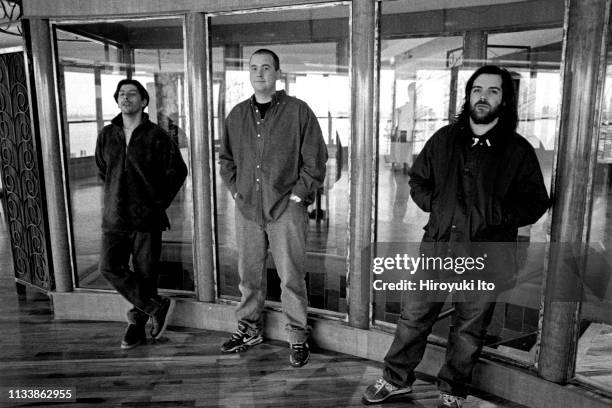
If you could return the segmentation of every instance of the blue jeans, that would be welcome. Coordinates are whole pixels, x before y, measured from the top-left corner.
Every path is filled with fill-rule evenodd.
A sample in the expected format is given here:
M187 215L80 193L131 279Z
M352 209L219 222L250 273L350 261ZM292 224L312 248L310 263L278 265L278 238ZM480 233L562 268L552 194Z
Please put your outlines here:
M238 252L238 269L240 280L241 301L236 311L236 319L248 326L250 334L261 333L263 329L263 311L267 287L266 258L268 247L273 257L281 283L281 300L283 311L287 321L286 327L288 342L295 343L306 341L310 333L310 328L307 323L307 308L308 304L304 268L306 252L306 240L308 217L305 207L290 200L289 204L278 220L261 226L243 216L237 207L235 211L236 233Z
M161 243L162 231L145 232L103 231L99 267L99 271L116 290L134 306L127 314L128 322L134 324L145 325L149 317L157 311L161 304L161 299L157 291L158 279L158 265L161 252ZM130 256L132 260L133 271L129 267Z
M487 327L491 321L495 305L496 293L477 297L461 295L461 292L455 292L453 300L454 311L447 345L445 362L438 374L438 387L442 392L461 397L467 397L473 369L478 359L483 346ZM427 343L427 338L444 304L443 302L434 302L421 296L414 296L410 293L403 297L401 317L398 321L393 342L384 360L385 366L382 376L388 381L400 387L410 386L415 380L414 370L422 359Z

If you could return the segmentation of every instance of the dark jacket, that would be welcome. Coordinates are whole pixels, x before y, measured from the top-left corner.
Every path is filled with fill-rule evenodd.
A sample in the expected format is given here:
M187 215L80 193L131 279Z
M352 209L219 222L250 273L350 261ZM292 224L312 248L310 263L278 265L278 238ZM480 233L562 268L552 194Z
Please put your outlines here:
M457 260L468 257L484 260L484 269L474 269L464 275L451 271L436 271L427 273L428 278L458 279L469 278L494 283L496 291L500 292L514 286L517 268L516 256L518 227L535 223L545 212L550 203L538 161L533 148L526 139L512 131L504 131L499 124L477 140L469 127L454 124L442 128L430 138L412 166L410 176L411 196L419 207L430 214L420 250L423 255L444 258L450 256ZM470 296L480 297L480 291L474 291Z
M147 114L143 114L142 122L134 129L127 149L121 113L113 119L111 123L102 129L97 140L95 157L100 177L104 183L104 206L102 224L103 230L138 231L164 230L170 226L165 212L180 189L187 175L187 168L177 146L163 129L149 120Z
M327 157L327 149L316 117L306 103L296 98L289 96L283 91L277 91L265 116L262 120L254 105L254 96L236 105L227 117L219 154L221 167L220 174L232 195L236 194L236 205L244 216L260 224L277 220L287 207L289 196L294 194L301 198L306 205L313 201L314 194L324 181Z
M468 126L453 124L442 128L431 137L415 161L410 174L411 197L422 210L432 213L425 228L425 240L431 241L496 242L512 242L516 240L518 227L534 223L544 214L550 203L538 161L533 148L526 139L511 131L505 131L497 125L484 136L489 142L472 147L472 133Z

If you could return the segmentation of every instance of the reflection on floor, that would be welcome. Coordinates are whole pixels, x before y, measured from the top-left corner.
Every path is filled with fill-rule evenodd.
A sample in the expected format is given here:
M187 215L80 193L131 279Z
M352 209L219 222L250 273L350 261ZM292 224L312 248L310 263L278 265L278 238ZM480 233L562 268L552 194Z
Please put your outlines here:
M285 342L269 341L245 353L224 355L219 352L219 345L229 334L193 329L171 328L162 340L127 351L119 349L119 341L125 326L120 323L53 320L48 298L29 289L25 296L18 296L15 291L6 222L0 220L0 310L3 316L0 326L3 335L0 339L0 384L3 388L56 387L76 387L77 402L73 403L43 404L47 406L78 408L88 406L119 407L238 407L362 407L360 400L363 389L379 377L382 364L343 354L317 350L308 365L299 369L290 368L287 361L288 350ZM421 378L415 384L415 393L383 405L390 408L409 405L414 407L433 408L437 403L437 391L430 378ZM479 394L468 399L466 408L522 407L493 397ZM9 404L13 407L33 405L23 401Z
M612 326L601 323L591 323L580 337L577 350L576 371L576 378L593 386L604 389L612 394Z
M310 219L307 266L310 307L346 312L346 226L348 211L348 177L345 168L339 179L328 185L322 200L327 217L320 220ZM498 303L487 343L503 355L530 363L535 361L535 348L545 250L539 243L545 242L547 222L545 216L528 231L532 243L526 256L525 266L518 277L522 282L508 302ZM428 216L416 207L409 195L408 176L404 168L381 161L378 180L377 242L419 242ZM83 287L110 288L105 280L98 275L100 186L97 181L84 179L71 184L73 207L76 250ZM164 234L165 243L162 257L167 263L161 276L163 288L193 288L191 186L189 180L169 211L174 228ZM217 178L217 235L219 251L219 284L221 294L239 296L233 221L234 203L229 193ZM601 266L588 266L590 274L586 282L598 297L612 297L612 287L609 283L612 257L606 237L612 236L610 223L597 221L612 219L612 206L607 194L600 193L594 196L593 225L591 232L591 246L601 242ZM602 357L612 353L606 345L611 344L610 335L595 328L585 333L582 338L577 364L577 375L612 391L612 361ZM374 301L375 319L394 323L400 313L400 301L384 293L376 293ZM280 296L278 279L271 263L268 271L269 289L268 300L277 300ZM552 155L538 154L548 186L551 177ZM448 320L444 320L435 326L434 333L445 338L448 332Z

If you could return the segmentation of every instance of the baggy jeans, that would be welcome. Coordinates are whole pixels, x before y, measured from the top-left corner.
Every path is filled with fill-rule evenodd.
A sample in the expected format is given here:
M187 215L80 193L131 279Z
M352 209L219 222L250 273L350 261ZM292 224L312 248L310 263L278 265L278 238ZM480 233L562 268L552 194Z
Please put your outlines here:
M158 279L158 267L161 250L162 231L141 232L135 231L128 232L122 231L103 231L99 268L100 272L119 293L134 306L127 314L128 322L134 324L145 325L151 315L155 314L162 303L157 291ZM132 259L133 271L129 267L130 255Z
M241 301L236 311L237 320L246 325L250 334L261 333L263 329L263 311L267 288L266 258L268 247L273 257L281 283L281 301L284 315L287 321L286 327L288 343L300 343L306 341L310 333L310 328L307 323L307 308L308 304L305 277L306 238L308 219L307 208L290 200L287 207L278 220L261 226L243 216L237 207L235 211L236 235L238 250L238 269L240 280Z
M491 321L495 305L496 294L492 292L483 296L465 296L455 292L453 300L454 311L446 350L445 362L438 373L438 388L445 393L465 398L468 392L473 370L483 346L487 328ZM386 380L400 387L410 386L415 380L414 370L422 359L427 343L427 338L445 302L433 302L421 296L412 296L408 294L402 299L402 312L397 324L394 340L384 360L385 364L383 376Z

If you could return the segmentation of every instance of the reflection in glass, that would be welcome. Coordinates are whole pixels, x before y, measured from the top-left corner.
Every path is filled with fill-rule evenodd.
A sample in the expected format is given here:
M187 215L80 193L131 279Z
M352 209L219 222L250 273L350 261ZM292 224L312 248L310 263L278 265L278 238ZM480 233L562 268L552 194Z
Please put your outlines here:
M489 2L480 6L443 9L411 10L414 5L398 3L382 6L381 32L380 104L377 215L377 242L420 242L429 214L420 210L410 198L409 171L414 159L434 132L451 121L462 107L466 81L477 67L486 63L500 65L511 71L517 88L519 115L518 132L533 144L547 185L551 184L553 151L557 134L562 34L562 3L550 14L561 16L543 29L532 30L539 23L530 21L530 14L520 3L499 5ZM489 350L532 363L535 357L542 274L545 263L545 246L534 244L517 254L520 260L519 283L516 289L499 300L489 332L487 343ZM374 318L377 324L396 323L401 309L400 294L389 291L374 291ZM544 244L547 240L546 215L534 225L519 229L519 241ZM498 6L519 15L525 29L516 26L508 27L508 32L501 32L507 20L501 21ZM432 20L432 27L442 15L446 19L438 35L423 36L423 28L410 22ZM449 328L449 319L441 316L433 331L434 335L446 340ZM485 39L483 49L463 49L472 45L463 39L468 34ZM464 55L482 55L480 60L464 60ZM477 14L479 20L464 20L464 16ZM540 2L529 3L535 8ZM488 32L496 26L495 33ZM449 303L443 310L451 308Z
M218 287L220 296L235 299L239 298L236 245L234 223L234 202L218 175L218 145L224 118L234 106L253 94L247 69L249 56L258 48L270 48L279 55L282 75L276 86L277 90L284 89L288 94L304 100L311 108L318 118L329 152L326 180L310 210L306 265L309 307L346 313L346 256L348 197L348 151L350 136L348 58L348 6L341 6L317 7L220 16L211 18L213 97L213 122L216 170L216 192L218 263ZM280 288L272 257L268 256L268 300L280 301ZM317 25L321 30L300 30L296 27Z
M593 199L587 265L583 279L583 300L581 309L580 334L578 341L575 372L577 379L608 392L612 392L612 318L612 278L612 230L610 220L612 216L612 180L611 176L612 162L612 66L610 53L608 54L606 75L604 86L599 133L598 153L593 190Z
M185 104L182 19L158 19L145 22L127 21L78 25L62 25L57 28L58 65L60 74L60 93L64 110L64 139L69 158L68 166L74 250L77 270L75 280L78 287L112 289L98 271L101 230L102 186L97 176L94 154L98 131L119 113L113 94L119 81L129 76L139 81L146 87L151 99L146 110L151 120L168 131L178 144L184 160L190 168L188 151L189 141ZM159 288L192 292L194 287L192 252L192 221L191 180L189 176L167 212L172 227L163 233ZM119 33L131 33L123 38Z

